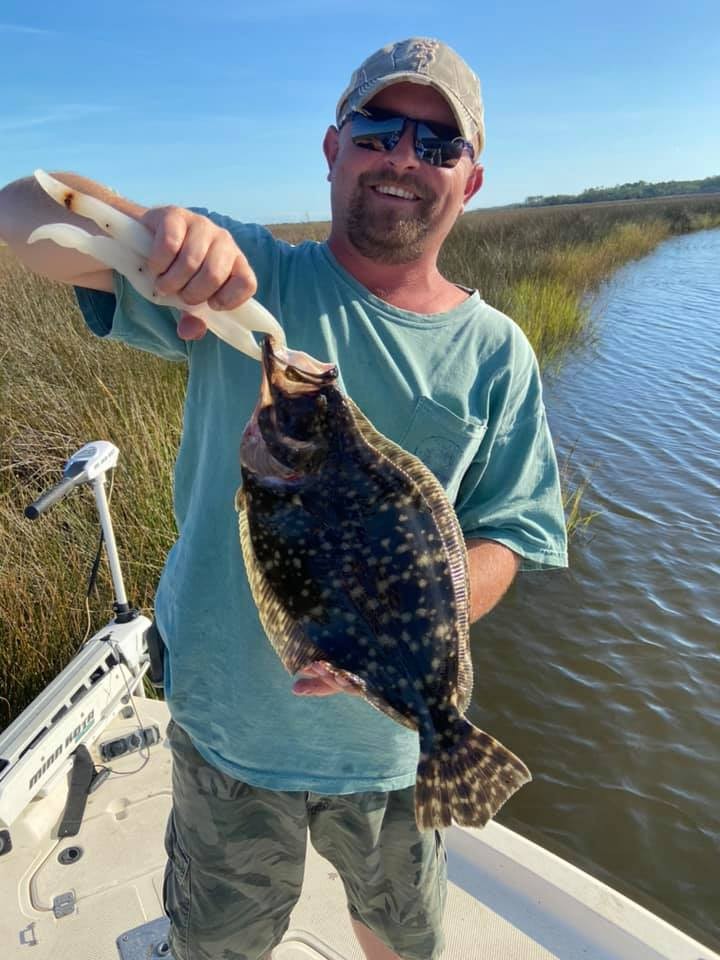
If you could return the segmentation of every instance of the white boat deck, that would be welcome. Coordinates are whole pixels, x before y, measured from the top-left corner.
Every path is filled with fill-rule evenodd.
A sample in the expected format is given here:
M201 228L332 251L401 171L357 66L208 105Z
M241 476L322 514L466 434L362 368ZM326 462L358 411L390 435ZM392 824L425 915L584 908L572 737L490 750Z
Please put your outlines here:
M150 960L169 956L164 940L167 923L162 917L161 895L164 864L163 836L170 805L170 753L163 742L151 748L147 764L137 752L111 762L114 773L90 795L79 834L62 840L56 835L66 801L67 777L63 777L45 797L32 801L11 828L12 850L0 857L0 952L4 960L59 960ZM481 832L453 827L448 833L450 885L446 924L447 945L443 960L705 960L720 960L720 956L593 878L494 822ZM329 863L318 856L309 843L304 890L283 943L274 952L274 960L363 960L350 928L341 881ZM163 702L136 699L143 725L157 724L163 737L169 714ZM137 730L136 718L116 715L99 740L105 740ZM57 859L69 849L71 853L67 865ZM92 758L101 765L94 745Z

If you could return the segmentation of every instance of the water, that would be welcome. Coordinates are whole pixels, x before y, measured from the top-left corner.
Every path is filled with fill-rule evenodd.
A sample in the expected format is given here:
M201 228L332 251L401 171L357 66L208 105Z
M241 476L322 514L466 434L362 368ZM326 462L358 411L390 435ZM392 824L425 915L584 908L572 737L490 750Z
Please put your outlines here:
M532 768L536 780L517 794L498 819L571 860L717 948L720 924L720 547L720 375L720 230L671 239L645 260L622 269L604 291L596 322L597 338L546 382L546 403L560 459L574 449L572 462L590 480L583 507L601 512L571 549L569 572L524 574L502 605L472 631L477 701L470 716L513 748Z

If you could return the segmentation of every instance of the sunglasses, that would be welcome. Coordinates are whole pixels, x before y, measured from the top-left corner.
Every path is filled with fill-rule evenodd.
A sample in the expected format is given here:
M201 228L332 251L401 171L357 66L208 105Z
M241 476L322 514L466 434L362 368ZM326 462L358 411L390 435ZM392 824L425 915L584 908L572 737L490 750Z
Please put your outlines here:
M466 150L474 160L474 150L472 144L461 137L456 128L435 122L398 115L392 112L376 108L371 110L352 111L340 126L350 121L352 142L363 149L378 151L392 151L400 140L408 123L415 124L414 143L417 157L433 166L451 168L457 164Z

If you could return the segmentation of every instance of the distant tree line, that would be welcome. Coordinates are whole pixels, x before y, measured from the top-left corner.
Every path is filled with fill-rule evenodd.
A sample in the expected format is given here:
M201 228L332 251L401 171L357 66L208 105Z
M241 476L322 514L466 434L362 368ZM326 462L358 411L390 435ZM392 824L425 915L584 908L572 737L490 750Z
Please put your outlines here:
M538 206L547 205L635 199L720 192L720 176L712 176L700 180L682 181L671 181L652 183L641 181L617 185L613 187L591 187L577 195L528 196L522 206Z

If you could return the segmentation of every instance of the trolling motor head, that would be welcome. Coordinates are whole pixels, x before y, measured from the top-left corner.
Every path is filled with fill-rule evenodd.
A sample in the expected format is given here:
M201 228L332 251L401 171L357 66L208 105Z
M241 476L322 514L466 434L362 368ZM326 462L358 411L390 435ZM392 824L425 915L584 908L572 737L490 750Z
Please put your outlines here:
M119 453L118 447L107 441L95 441L84 445L66 462L63 472L63 480L42 494L36 501L24 509L25 516L29 519L34 520L69 493L72 488L83 483L91 482L117 465Z
M63 471L65 476L78 476L78 482L86 482L94 479L102 473L113 468L117 465L120 450L113 444L107 441L94 441L86 444L67 461Z

